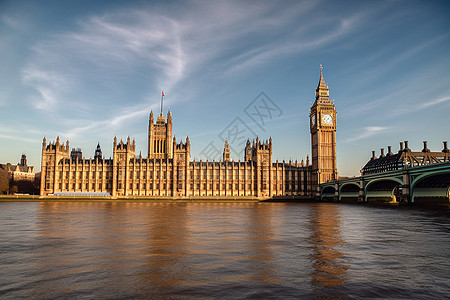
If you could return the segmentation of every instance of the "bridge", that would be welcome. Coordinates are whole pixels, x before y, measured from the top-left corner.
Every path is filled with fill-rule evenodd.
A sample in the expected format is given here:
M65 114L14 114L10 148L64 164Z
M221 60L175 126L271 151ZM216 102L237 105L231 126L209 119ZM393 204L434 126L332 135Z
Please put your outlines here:
M343 202L369 202L376 203L382 202L423 203L431 204L444 203L450 204L450 162L445 162L406 168L398 170L363 175L359 177L348 178L332 182L322 183L319 187L321 200Z

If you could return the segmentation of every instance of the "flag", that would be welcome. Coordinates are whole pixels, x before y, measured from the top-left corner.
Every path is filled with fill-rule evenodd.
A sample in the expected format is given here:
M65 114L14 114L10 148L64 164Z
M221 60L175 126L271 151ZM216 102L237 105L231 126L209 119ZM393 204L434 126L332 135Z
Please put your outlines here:
M162 92L162 96L165 96L163 90Z

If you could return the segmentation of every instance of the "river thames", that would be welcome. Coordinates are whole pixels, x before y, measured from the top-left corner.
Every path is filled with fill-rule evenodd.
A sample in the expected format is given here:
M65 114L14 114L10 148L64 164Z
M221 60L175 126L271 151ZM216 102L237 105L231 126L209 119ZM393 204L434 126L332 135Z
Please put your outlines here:
M450 293L450 217L448 206L440 209L393 208L325 203L205 203L120 202L0 202L0 295L1 299L34 298L140 298L199 299L298 298L412 298L429 299L446 298Z

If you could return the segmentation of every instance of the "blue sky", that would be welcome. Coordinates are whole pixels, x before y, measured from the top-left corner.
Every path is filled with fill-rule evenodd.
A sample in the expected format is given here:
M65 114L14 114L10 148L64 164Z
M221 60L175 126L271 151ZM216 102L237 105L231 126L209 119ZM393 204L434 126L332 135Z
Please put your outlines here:
M16 1L0 1L0 162L18 163L21 153L26 153L30 164L40 167L42 137L54 141L58 135L64 140L69 139L71 147L80 147L86 157L93 157L96 144L100 141L105 157L111 157L114 136L125 139L129 136L136 139L137 151L146 156L148 117L150 108L159 113L161 91L166 92L164 114L170 106L174 122L174 133L178 141L189 135L191 142L191 157L199 160L213 156L211 149L222 149L224 133L237 126L246 130L243 134L264 139L273 137L273 160L303 160L310 154L309 111L319 79L319 65L324 64L323 73L338 112L337 150L339 174L345 176L356 175L370 157L372 151L391 145L396 152L400 141L408 140L411 149L422 150L422 140L428 140L429 149L440 152L443 140L450 140L450 2L446 1L313 1ZM263 100L275 109L265 112L264 120L248 112ZM232 157L237 160L243 158L241 144L234 140Z

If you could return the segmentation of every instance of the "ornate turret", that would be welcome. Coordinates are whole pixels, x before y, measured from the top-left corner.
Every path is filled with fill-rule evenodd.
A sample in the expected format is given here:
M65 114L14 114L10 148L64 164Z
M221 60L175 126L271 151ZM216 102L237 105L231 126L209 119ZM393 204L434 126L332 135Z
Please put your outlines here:
M227 139L226 138L223 154L223 161L230 161L231 159L230 155L230 151Z
M27 166L27 159L25 154L22 154L21 159L19 166Z
M102 151L100 146L99 143L98 144L95 151L94 159L97 160L102 160L103 156L102 155Z

